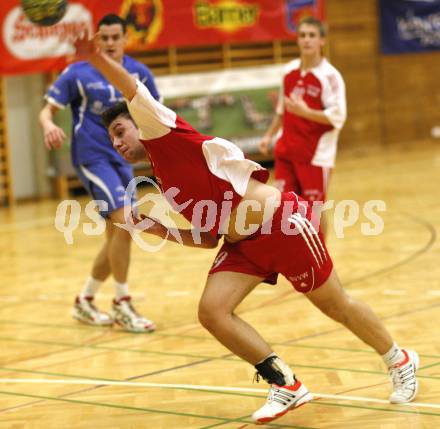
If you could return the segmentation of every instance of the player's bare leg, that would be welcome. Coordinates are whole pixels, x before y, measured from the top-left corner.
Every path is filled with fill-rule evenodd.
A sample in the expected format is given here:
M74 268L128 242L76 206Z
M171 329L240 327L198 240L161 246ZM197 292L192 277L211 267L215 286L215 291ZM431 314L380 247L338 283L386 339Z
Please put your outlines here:
M131 242L131 237L128 231L125 230L116 226L115 223L125 224L124 211L123 207L114 211L110 214L110 218L112 230L111 239L108 248L108 257L112 274L115 280L120 283L125 283L127 279L130 260Z
M344 325L359 338L377 351L388 365L393 386L393 392L390 398L390 402L401 403L408 402L414 399L417 393L418 385L415 374L419 364L419 358L415 351L399 349L382 322L367 305L350 297L342 287L334 269L327 282L316 290L306 294L307 298L327 316Z
M106 219L106 238L104 244L95 258L92 267L91 276L87 279L84 287L80 294L76 297L72 312L72 316L76 319L84 323L98 326L113 325L113 319L106 313L99 310L95 303L94 298L96 293L102 284L108 277L111 273L111 269L108 257L108 249L112 239L113 230L113 226L110 220Z
M114 321L130 332L152 332L155 328L155 324L150 320L140 315L135 309L128 291L127 278L130 261L131 245L132 240L128 231L115 225L116 223L125 224L124 212L131 213L131 209L125 209L123 207L114 211L110 215L110 219L113 224L112 229L111 240L108 246L108 258L112 274L115 281L116 298L113 300L112 311L111 313Z
M218 341L235 354L253 365L272 353L272 349L257 332L254 328L233 312L242 301L263 279L259 277L239 273L227 272L219 272L208 276L204 291L200 300L198 314L200 322Z
M102 282L106 280L111 273L111 269L108 257L108 249L112 238L113 228L112 222L106 218L106 239L104 244L98 254L95 258L92 268L92 277Z
M334 269L327 282L317 289L306 295L309 300L325 314L329 317L345 326L366 343L372 347L380 354L384 354L389 350L393 343L392 337L388 332L383 324L373 312L370 307L363 303L354 299L346 293L342 287Z
M242 301L263 279L259 277L239 273L227 272L218 272L209 276L199 304L199 319L201 323L218 341L235 354L255 366L258 372L271 386L266 403L253 414L254 421L261 424L269 422L302 405L311 400L312 396L301 382L297 380L289 367L275 354L267 343L254 328L234 313L235 309Z

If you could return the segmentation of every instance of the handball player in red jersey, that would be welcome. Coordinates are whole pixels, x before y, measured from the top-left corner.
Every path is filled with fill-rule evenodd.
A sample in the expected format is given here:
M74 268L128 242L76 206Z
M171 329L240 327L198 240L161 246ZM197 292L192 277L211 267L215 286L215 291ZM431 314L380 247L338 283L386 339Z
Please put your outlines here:
M254 328L234 313L235 309L260 282L276 283L278 273L284 275L296 291L303 294L320 310L329 317L342 324L381 355L390 372L393 389L390 398L391 403L404 403L414 400L419 386L415 374L420 360L416 352L399 348L382 323L367 305L351 298L341 286L321 234L316 231L310 209L301 210L303 201L293 192L283 193L267 184L268 172L256 163L246 159L240 149L227 140L201 134L171 110L154 99L145 86L127 73L124 68L99 49L93 40L82 38L76 41L77 56L88 59L124 96L127 102L115 106L104 112L103 119L116 150L128 161L135 162L149 157L157 179L166 198L193 225L192 229L171 229L152 218L146 217L137 226L148 233L193 247L215 248L222 236L223 243L207 277L206 285L199 304L199 321L222 345L254 366L258 374L271 385L266 403L252 415L253 421L262 424L275 419L311 400L312 396L306 387ZM300 321L290 320L296 327Z

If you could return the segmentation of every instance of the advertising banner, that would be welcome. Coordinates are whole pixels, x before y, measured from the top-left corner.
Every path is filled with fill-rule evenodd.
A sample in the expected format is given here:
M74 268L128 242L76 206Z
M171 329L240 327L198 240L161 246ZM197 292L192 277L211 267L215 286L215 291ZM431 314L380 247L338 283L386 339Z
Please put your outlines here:
M380 0L381 28L381 51L385 54L394 54L412 52L420 52L436 50L440 49L440 0Z
M301 17L310 14L324 20L324 0L132 0L69 0L66 14L60 22L50 27L42 27L32 24L23 13L19 0L0 1L0 20L2 24L2 33L0 41L0 74L4 75L58 70L65 66L65 56L72 52L71 39L85 30L92 32L101 18L107 13L116 13L128 21L128 51L134 51L161 48L218 44L237 42L254 42L292 39L296 34L296 24Z

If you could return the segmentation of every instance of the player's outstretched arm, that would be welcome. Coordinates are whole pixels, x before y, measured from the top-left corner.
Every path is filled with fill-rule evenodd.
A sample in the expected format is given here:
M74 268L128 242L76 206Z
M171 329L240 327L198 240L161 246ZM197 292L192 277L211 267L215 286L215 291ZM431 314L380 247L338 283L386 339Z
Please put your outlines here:
M155 219L141 214L141 219L133 219L135 225L143 231L169 241L179 243L189 247L208 248L215 248L218 244L218 238L213 237L209 232L196 231L193 229L189 229L171 228L167 227Z
M131 101L136 94L137 87L135 78L129 74L123 66L101 51L97 43L98 33L90 40L86 34L76 40L74 45L76 50L75 59L87 61L90 63L103 74L110 83L120 91L127 100Z

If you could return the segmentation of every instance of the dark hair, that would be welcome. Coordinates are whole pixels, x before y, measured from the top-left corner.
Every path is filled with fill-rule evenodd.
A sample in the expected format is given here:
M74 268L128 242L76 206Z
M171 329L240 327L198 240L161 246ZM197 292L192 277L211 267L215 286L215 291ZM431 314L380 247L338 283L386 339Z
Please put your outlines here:
M119 102L112 106L106 110L101 114L102 121L107 129L109 128L111 124L117 117L122 116L126 117L130 119L131 119L131 115L130 114L127 106L125 102Z
M301 25L306 24L317 27L319 31L321 37L325 37L327 33L327 31L326 27L320 20L313 16L307 16L303 18L298 22L297 27L299 29Z
M97 29L99 30L102 25L110 25L117 24L121 25L124 35L126 31L127 24L125 20L119 16L115 14L107 14L98 22Z

